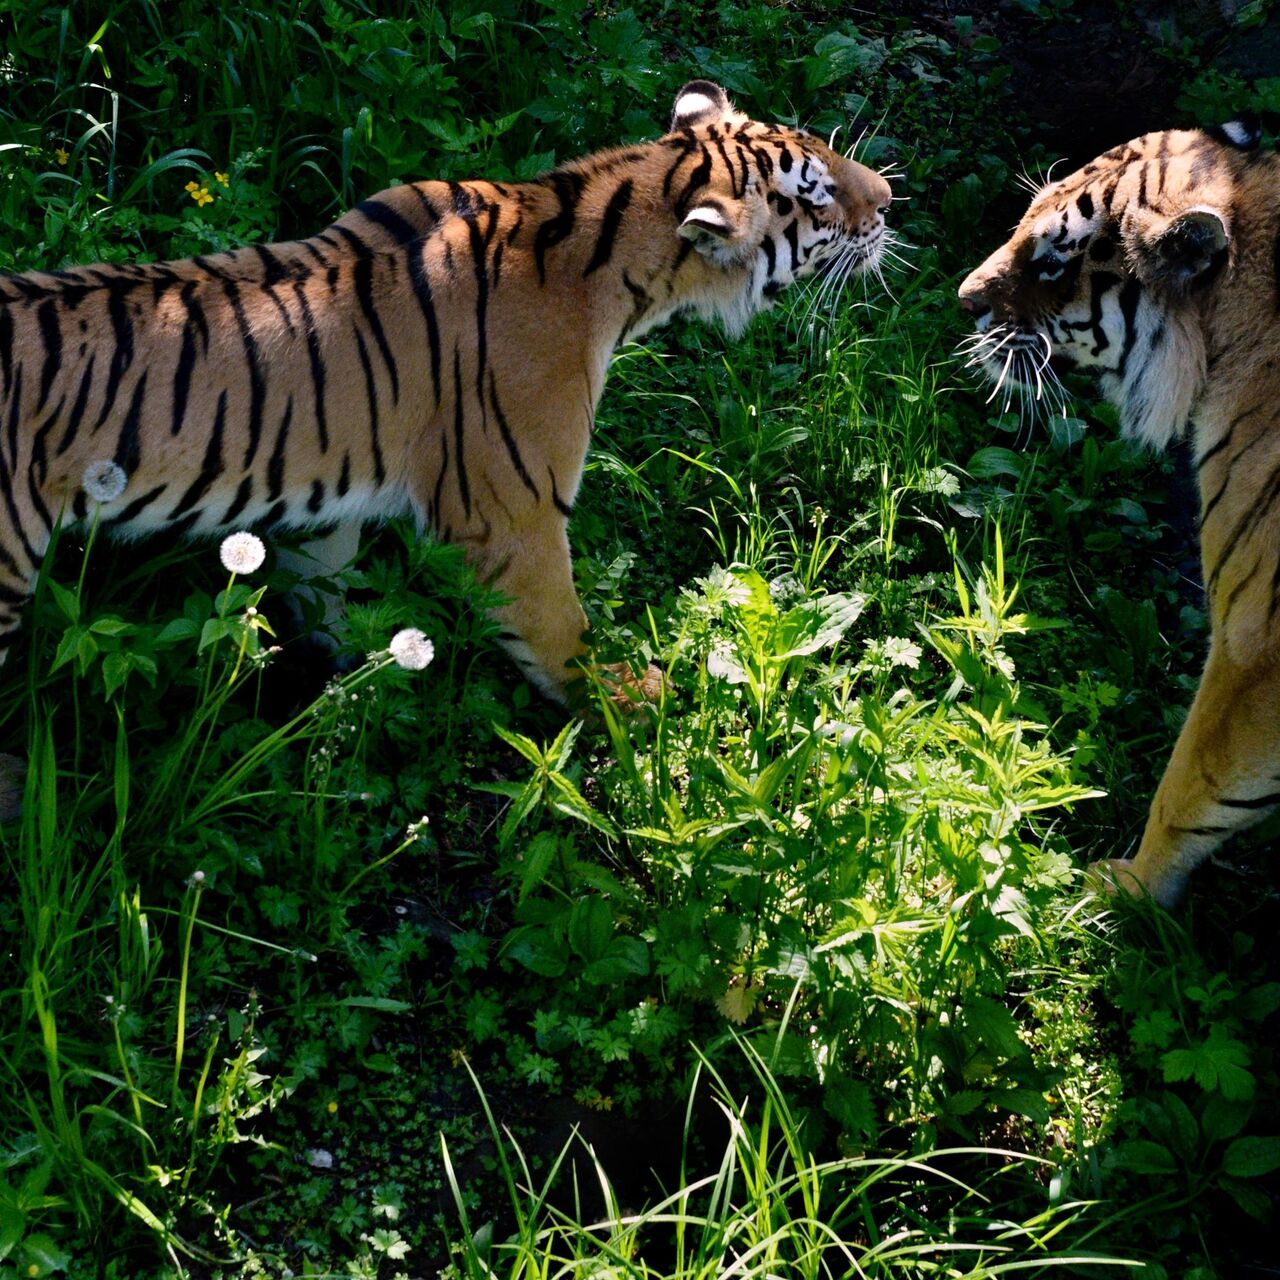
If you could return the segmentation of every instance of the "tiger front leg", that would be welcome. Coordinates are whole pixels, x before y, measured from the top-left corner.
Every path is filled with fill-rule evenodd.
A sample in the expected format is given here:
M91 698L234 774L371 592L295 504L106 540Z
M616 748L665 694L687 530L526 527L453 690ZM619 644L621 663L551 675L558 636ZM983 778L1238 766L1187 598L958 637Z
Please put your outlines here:
M590 651L586 639L588 625L573 582L572 563L565 518L557 512L526 525L507 547L505 559L488 576L495 589L508 599L492 611L502 626L499 640L530 681L549 698L573 706L580 704L586 695L583 666ZM607 683L615 686L614 700L624 709L655 696L661 687L661 674L651 666L643 676L636 678L624 664L609 664L597 668Z
M1149 895L1166 908L1178 902L1191 871L1233 834L1248 828L1280 805L1280 653L1274 651L1246 665L1233 662L1215 645L1175 748L1152 803L1145 831L1136 857L1095 863L1091 873L1108 888Z

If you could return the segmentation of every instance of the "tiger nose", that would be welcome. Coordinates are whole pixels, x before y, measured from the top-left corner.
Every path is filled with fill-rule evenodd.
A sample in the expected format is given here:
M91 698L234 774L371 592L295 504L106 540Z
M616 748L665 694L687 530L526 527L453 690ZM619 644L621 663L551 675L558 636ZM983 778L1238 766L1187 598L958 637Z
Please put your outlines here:
M958 292L961 309L976 319L990 312L991 306L987 296L987 281L983 279L979 271L974 271L962 283Z

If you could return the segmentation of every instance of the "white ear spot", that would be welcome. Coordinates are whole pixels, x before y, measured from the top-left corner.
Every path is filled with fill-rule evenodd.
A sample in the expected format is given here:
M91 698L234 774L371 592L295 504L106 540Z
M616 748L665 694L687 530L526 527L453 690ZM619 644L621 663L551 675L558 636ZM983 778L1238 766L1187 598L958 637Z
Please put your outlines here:
M1233 121L1222 124L1221 129L1222 133L1230 143L1239 148L1250 149L1258 143L1258 131L1246 121Z
M699 92L692 92L684 95L675 103L674 118L678 123L690 118L695 118L705 113L718 109L718 105L709 97Z
M718 118L732 113L732 107L725 90L710 80L700 79L688 82L678 93L674 105L671 128L676 129L693 126L709 119Z

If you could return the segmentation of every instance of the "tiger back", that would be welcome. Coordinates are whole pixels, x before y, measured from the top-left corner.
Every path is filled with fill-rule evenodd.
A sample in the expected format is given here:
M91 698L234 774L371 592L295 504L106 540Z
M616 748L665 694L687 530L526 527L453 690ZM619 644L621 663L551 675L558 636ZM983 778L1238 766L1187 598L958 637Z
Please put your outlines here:
M55 524L93 518L115 534L216 534L244 526L357 530L363 521L405 515L455 544L508 602L497 609L502 641L531 680L549 696L565 698L586 648L566 532L612 350L681 310L695 312L736 334L788 284L826 261L861 272L876 265L890 194L885 180L803 131L750 121L716 84L695 80L678 95L670 133L653 142L595 154L525 183L429 181L398 186L369 199L313 238L166 263L85 267L0 277L0 647L10 643Z
M1063 366L1095 370L1128 435L1160 448L1190 431L1199 484L1201 551L1212 631L1205 672L1156 794L1136 856L1101 864L1097 871L1108 883L1173 903L1192 869L1230 836L1280 808L1280 197L1280 155L1259 153L1257 128L1238 123L1217 129L1152 133L1116 148L1039 192L1014 234L963 282L959 297L977 325L976 353L997 380L1012 377L1031 395Z

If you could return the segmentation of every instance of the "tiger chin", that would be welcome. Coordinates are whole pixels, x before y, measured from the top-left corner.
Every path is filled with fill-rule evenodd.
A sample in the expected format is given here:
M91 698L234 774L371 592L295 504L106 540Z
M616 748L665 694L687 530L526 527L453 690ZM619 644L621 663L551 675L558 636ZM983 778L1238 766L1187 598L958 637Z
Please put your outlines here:
M1171 906L1181 895L1191 871L1227 839L1280 807L1280 198L1280 157L1258 151L1258 127L1239 121L1217 129L1151 133L1118 147L1039 192L1011 238L962 282L960 303L977 323L972 351L997 380L1014 375L1025 391L1042 392L1058 361L1097 371L1126 433L1158 449L1189 432L1199 480L1202 559L1211 629L1208 663L1155 797L1136 856L1094 865L1094 880Z
M736 335L788 285L824 263L849 276L877 266L891 191L883 178L802 130L750 120L717 85L698 79L679 92L666 136L571 162L530 183L416 181L374 195L313 238L158 264L104 265L0 277L0 652L11 642L56 522L95 520L112 533L218 535L237 528L337 528L311 548L322 570L338 568L353 556L362 522L402 516L462 547L479 574L510 602L496 608L503 643L531 681L552 698L567 700L587 650L566 532L613 349L679 312L694 312ZM89 478L112 477L106 492ZM637 691L654 687L652 668Z

